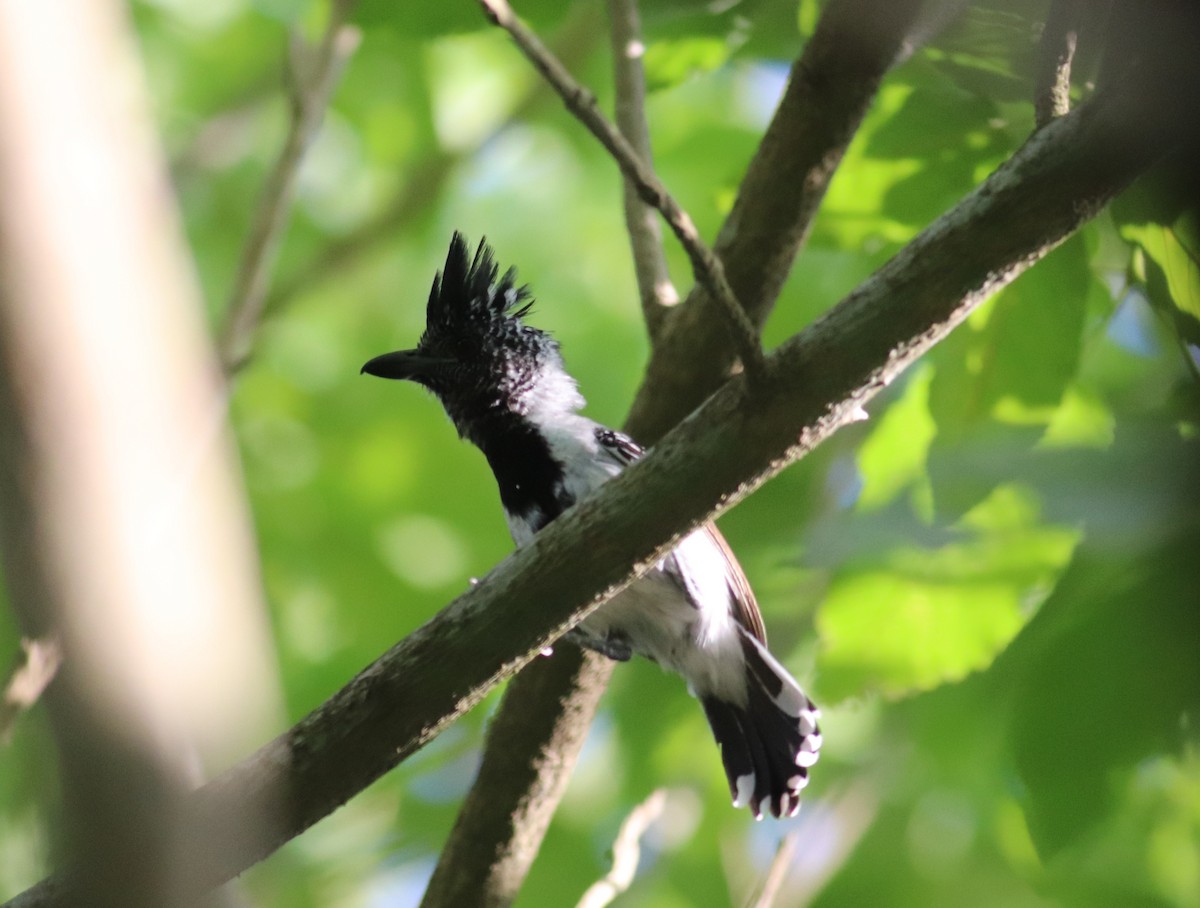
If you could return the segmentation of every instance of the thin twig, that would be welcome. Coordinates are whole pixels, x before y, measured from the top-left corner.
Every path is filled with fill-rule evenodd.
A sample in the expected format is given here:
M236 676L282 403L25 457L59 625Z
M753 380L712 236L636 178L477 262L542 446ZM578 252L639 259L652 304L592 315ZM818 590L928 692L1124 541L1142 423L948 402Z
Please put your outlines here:
M294 33L289 54L288 82L291 96L291 120L288 135L267 179L246 241L226 310L226 319L217 345L224 370L230 375L240 369L249 357L255 335L263 313L270 275L290 212L300 165L318 130L333 90L346 63L358 46L361 36L358 28L345 24L354 0L331 0L329 21L319 45L313 49Z
M57 641L53 638L21 639L22 655L11 673L0 701L0 744L7 743L17 718L35 704L54 677L61 662L61 650Z
M730 288L720 260L702 240L691 218L678 204L648 165L599 109L594 96L574 79L533 33L520 22L506 0L478 0L490 20L508 32L522 52L562 97L567 107L593 134L614 158L624 175L634 183L642 200L659 210L687 252L697 280L708 289L724 313L733 342L749 379L753 382L761 376L764 360L758 333Z
M799 836L798 831L794 829L785 834L780 841L767 873L761 890L752 908L772 908L789 869L798 844Z
M615 839L612 849L613 860L611 870L587 890L576 908L604 908L630 887L637 869L641 852L641 839L651 824L661 817L666 803L666 790L658 788L633 809L623 822Z
M874 99L885 73L900 52L923 6L920 0L831 0L825 6L815 31L792 69L782 98L738 187L736 199L714 242L728 279L753 325L763 326L810 231L823 198L846 149ZM624 427L640 442L651 445L665 430L689 413L728 379L733 358L716 302L702 285L691 288L684 302L669 311L658 343L652 349L642 382Z
M645 110L645 83L642 59L644 52L637 0L608 0L614 72L615 102L615 117L618 128L642 160L652 168L652 152ZM679 295L671 280L662 246L661 229L656 212L642 201L633 182L627 176L624 181L624 209L644 317L651 342L658 336L667 309L679 303Z
M1040 42L1035 93L1035 120L1037 128L1043 127L1053 120L1070 112L1070 99L1071 67L1076 47L1078 31L1082 19L1083 7L1081 0L1052 0Z
M499 124L469 147L450 149L437 147L422 159L406 166L406 178L391 200L381 206L377 213L349 232L330 241L273 283L265 303L264 318L277 315L299 295L353 265L420 215L436 200L447 179L462 162L471 159L482 148L490 146L515 124L525 121L549 96L549 85L541 79L532 82L510 107ZM575 4L553 39L555 55L561 59L578 60L590 52L597 40L599 15L594 4Z
M347 234L333 239L278 280L266 299L263 311L265 317L275 317L301 293L311 292L315 285L348 268L376 245L410 223L433 203L453 170L470 153L437 150L409 168L405 181L391 200L375 215Z

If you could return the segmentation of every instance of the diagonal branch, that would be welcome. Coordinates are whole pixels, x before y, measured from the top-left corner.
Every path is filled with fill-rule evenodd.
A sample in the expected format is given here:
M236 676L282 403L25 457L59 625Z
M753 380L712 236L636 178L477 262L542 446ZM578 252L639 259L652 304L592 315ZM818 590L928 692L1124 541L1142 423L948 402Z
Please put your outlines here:
M661 817L666 806L667 792L661 788L655 790L632 810L622 823L612 847L612 866L609 872L586 890L576 908L604 908L631 887L641 856L641 840L651 825Z
M298 296L353 265L415 220L435 201L449 177L460 164L491 144L515 123L525 120L551 96L545 81L535 80L511 105L497 126L468 148L436 149L420 160L407 165L403 184L379 212L343 236L331 239L292 270L275 281L264 305L264 318L277 315ZM560 59L577 60L586 56L596 44L600 15L594 3L573 4L553 38L554 53Z
M250 355L254 337L263 314L271 272L290 212L300 165L321 124L333 90L347 61L356 49L360 39L358 28L345 24L354 0L331 0L330 18L321 41L315 49L308 47L298 35L293 35L290 52L291 119L287 138L266 180L242 254L237 274L227 304L225 319L218 343L218 353L226 373L231 374L243 367Z
M772 908L784 882L799 841L798 831L793 829L783 836L779 843L775 854L770 864L760 892L755 900L753 908Z
M192 803L195 823L256 808L265 789L288 790L292 797L274 838L221 855L193 881L208 886L240 872L323 817L426 743L571 626L656 563L685 533L731 506L853 419L865 403L949 332L986 298L1005 286L1096 213L1136 176L1195 132L1189 112L1200 97L1199 80L1153 82L1153 98L1129 85L1104 92L1038 132L1004 165L828 313L768 357L761 380L750 393L743 377L733 379L637 463L549 526L438 615L389 651L300 723L200 790ZM35 889L12 904L50 904Z
M510 34L518 47L557 91L570 111L592 132L613 157L627 179L633 183L644 202L659 210L689 256L697 282L705 286L719 307L727 332L747 374L752 380L760 374L763 358L757 328L751 323L728 282L720 258L704 243L691 219L625 137L604 117L591 93L578 83L532 32L520 22L506 0L479 0L489 18Z

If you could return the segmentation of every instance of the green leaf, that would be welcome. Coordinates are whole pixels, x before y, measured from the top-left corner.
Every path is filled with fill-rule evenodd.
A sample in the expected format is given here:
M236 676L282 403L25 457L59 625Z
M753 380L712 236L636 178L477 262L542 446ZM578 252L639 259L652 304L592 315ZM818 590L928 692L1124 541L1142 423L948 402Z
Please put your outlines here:
M1045 15L1045 4L1036 0L1003 0L1002 4L995 2L970 3L931 43L923 54L959 86L980 95L999 100L1028 102L1031 97L1038 29Z
M1012 737L1015 756L1028 792L1030 827L1040 851L1047 857L1076 842L1141 785L1128 774L1140 761L1156 753L1181 751L1200 718L1200 662L1194 655L1200 635L1200 611L1196 609L1195 560L1200 541L1194 529L1146 557L1129 560L1095 548L1085 549L1046 605L1029 643L1020 653Z
M1029 494L1003 488L969 515L964 525L974 530L972 538L931 549L900 546L863 569L847 571L836 578L818 613L817 624L821 638L821 693L834 699L874 689L892 696L929 689L987 667L1019 631L1069 560L1078 535L1074 530L1040 525Z
M1132 280L1143 287L1152 305L1169 321L1180 340L1192 347L1188 359L1194 375L1200 378L1200 214L1195 205L1200 183L1195 174L1195 161L1190 153L1174 156L1140 180L1114 203L1113 212L1121 236L1138 249L1130 270Z
M938 429L930 454L930 474L937 511L951 519L967 511L987 495L995 479L977 468L976 461L990 450L1003 448L1015 459L1034 446L1053 419L1078 368L1090 295L1102 292L1088 264L1084 238L1078 235L1050 254L1038 268L1016 281L975 314L933 354L936 371L930 389L930 410Z
M1147 224L1143 226L1123 225L1120 234L1139 247L1144 256L1135 261L1135 276L1140 279L1153 306L1166 317L1183 340L1191 345L1200 345L1200 215L1193 211L1184 213L1174 222L1168 225Z
M647 49L643 60L647 90L654 91L674 86L695 74L712 71L725 63L731 52L730 44L726 39L714 37L696 37L684 39L656 41Z
M858 509L873 510L894 500L898 493L925 479L925 464L928 450L937 430L929 412L929 389L933 373L929 367L923 367L908 379L903 395L886 410L858 450L858 468L863 480L863 487L857 503Z

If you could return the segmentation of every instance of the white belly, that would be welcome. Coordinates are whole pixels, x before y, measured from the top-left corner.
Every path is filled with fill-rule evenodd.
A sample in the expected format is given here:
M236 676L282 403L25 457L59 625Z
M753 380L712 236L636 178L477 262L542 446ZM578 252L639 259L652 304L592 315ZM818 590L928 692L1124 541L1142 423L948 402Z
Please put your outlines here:
M691 598L676 579L662 570L653 571L612 599L580 624L586 632L605 638L612 632L627 639L635 652L684 677L693 696L715 694L727 701L743 705L746 697L744 664L739 632L732 614L729 589L721 569L723 561L705 535L698 534L685 538L671 558L679 560ZM692 597L702 597L704 608L697 608Z

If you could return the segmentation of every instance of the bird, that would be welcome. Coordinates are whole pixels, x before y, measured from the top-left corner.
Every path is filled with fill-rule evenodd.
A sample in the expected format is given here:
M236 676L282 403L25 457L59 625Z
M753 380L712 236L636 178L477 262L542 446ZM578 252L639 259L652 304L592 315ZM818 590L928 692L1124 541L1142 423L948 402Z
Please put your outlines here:
M528 285L518 285L515 267L500 273L493 250L483 238L472 255L466 239L455 231L442 269L435 274L427 304L425 329L415 348L387 353L369 360L360 371L373 376L416 382L438 398L460 436L479 448L493 471L510 533L519 547L575 503L589 496L645 453L632 438L581 415L585 401L566 368L556 339L525 321L534 303ZM719 750L735 808L746 806L761 820L764 805L775 818L795 816L822 743L818 710L786 668L768 651L762 616L745 574L718 528L709 521L687 536L651 571L586 618L563 638L621 663L638 654L681 676L701 704Z

